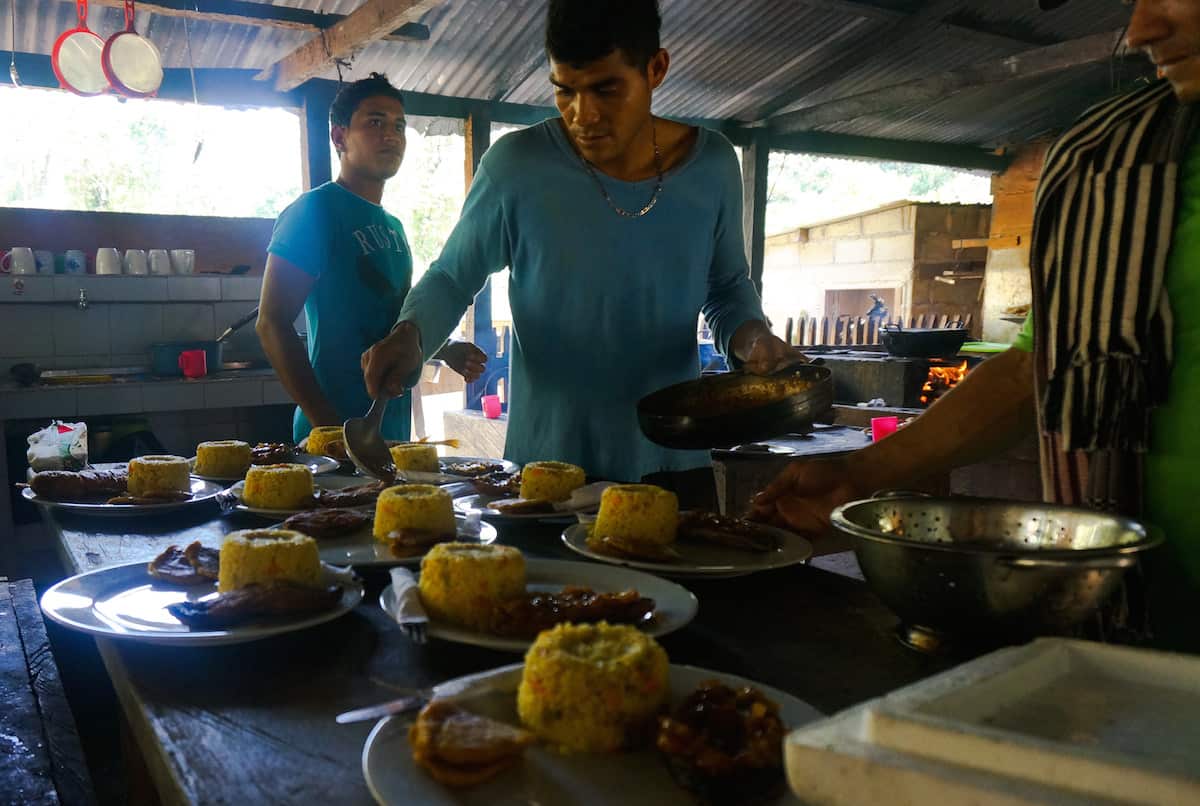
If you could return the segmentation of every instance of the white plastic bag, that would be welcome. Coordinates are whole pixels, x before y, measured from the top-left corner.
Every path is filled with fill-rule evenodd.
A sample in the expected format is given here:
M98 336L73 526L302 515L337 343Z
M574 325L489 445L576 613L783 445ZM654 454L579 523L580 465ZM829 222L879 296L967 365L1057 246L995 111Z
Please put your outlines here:
M30 468L36 472L47 470L79 470L88 464L87 431L86 422L66 423L54 420L49 426L38 431L28 437L27 458Z

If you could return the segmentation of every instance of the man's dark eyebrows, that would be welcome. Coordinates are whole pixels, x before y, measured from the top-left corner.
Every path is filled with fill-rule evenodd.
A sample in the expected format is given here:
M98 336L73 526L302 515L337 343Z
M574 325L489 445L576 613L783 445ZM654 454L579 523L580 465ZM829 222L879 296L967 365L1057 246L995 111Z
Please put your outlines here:
M621 80L616 77L608 77L589 83L585 89L593 89L606 88L615 85ZM549 81L556 87L562 89L573 90L574 88L552 78Z

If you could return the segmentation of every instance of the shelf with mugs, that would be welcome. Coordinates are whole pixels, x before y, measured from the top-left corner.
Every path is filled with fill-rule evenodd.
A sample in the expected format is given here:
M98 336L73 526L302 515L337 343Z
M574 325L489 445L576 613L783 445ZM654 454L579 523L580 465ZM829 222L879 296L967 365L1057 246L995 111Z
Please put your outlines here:
M261 290L262 275L193 274L189 275L65 274L0 274L0 303L77 303L82 294L89 302L193 302L257 301Z

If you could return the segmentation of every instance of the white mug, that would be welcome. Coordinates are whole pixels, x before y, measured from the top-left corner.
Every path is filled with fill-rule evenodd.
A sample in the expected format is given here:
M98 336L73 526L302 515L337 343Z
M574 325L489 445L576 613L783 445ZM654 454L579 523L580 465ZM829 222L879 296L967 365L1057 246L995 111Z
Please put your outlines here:
M193 274L195 266L195 251L190 249L178 249L170 251L170 255L172 267L175 274Z
M13 274L32 274L36 272L36 263L32 249L28 247L14 247L2 258L2 265L3 271Z
M53 252L46 250L38 250L34 252L37 273L42 273L53 274L55 269L55 261Z
M67 250L64 255L64 274L87 274L87 269L86 258L82 250Z
M95 262L95 270L97 275L116 275L121 274L122 268L121 258L117 249L113 248L102 248L97 250Z
M130 249L125 252L124 261L124 273L130 275L147 275L149 270L146 252L140 249Z
M171 263L169 253L163 249L153 249L148 252L149 268L150 274L155 275L168 275L172 273Z

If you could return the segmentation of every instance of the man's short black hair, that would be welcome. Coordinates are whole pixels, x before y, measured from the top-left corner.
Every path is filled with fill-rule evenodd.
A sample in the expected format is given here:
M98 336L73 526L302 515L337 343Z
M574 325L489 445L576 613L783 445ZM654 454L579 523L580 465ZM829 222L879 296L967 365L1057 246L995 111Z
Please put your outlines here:
M384 74L373 72L367 78L343 85L337 93L330 107L330 121L333 126L349 127L353 114L362 102L370 97L383 96L394 98L403 104L404 100L401 92L389 82Z
M549 0L546 36L546 52L555 61L578 67L603 58L620 49L629 65L644 70L660 46L661 17L657 0Z

